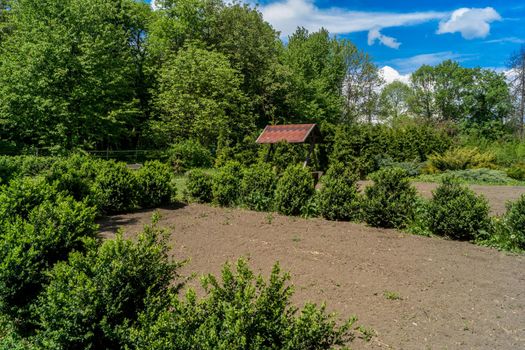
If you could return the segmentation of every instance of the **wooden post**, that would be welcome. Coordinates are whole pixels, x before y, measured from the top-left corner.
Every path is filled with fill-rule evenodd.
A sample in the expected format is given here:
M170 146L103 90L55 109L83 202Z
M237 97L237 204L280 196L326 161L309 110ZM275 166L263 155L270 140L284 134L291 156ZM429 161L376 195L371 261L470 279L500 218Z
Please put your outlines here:
M303 165L303 168L305 168L308 164L310 162L311 156L314 150L315 144L315 139L312 135L311 139L310 146L307 157Z

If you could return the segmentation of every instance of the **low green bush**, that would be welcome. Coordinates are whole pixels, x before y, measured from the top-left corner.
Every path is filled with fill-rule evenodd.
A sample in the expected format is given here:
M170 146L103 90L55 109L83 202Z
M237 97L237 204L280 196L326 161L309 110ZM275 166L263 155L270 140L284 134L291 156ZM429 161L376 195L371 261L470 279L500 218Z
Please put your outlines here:
M98 207L101 212L105 214L111 214L124 212L136 208L138 200L138 184L135 175L128 169L124 163L117 163L111 160L101 163L98 172L91 190L91 194L95 199Z
M445 177L442 184L433 192L433 198L429 201L426 219L427 225L430 231L434 234L460 240L473 240L480 232L489 230L489 206L487 200L482 196L477 195L467 187L460 184L454 177Z
M198 169L188 171L187 176L187 190L190 198L198 202L203 203L208 203L212 202L213 198L213 191L212 193L213 181L212 176L211 176L202 170Z
M357 176L341 163L336 163L331 165L326 174L321 180L321 188L318 194L318 199L320 214L325 218L331 220L355 220L360 218L360 211L361 199L357 185Z
M279 266L275 265L267 282L260 276L255 276L244 260L239 260L235 270L229 264L223 268L221 281L210 275L204 278L203 285L206 294L201 300L191 289L183 300L174 296L169 304L159 308L158 303L152 303L148 309L140 315L137 327L130 331L128 343L132 344L131 349L171 349L175 350L196 349L220 349L243 350L276 349L288 350L307 349L333 349L345 346L354 338L352 331L355 317L337 326L335 315L327 313L325 307L308 304L299 312L291 303L293 289L287 285L288 275L281 273Z
M84 254L75 252L70 255L68 261L57 263L49 273L49 283L38 299L38 303L35 309L39 327L39 340L45 348L60 349L123 349L125 343L122 339L127 332L127 327L134 323L145 306L146 299L158 297L166 298L173 282L178 264L168 261L168 248L162 234L153 227L147 227L139 237L137 242L122 239L119 235L116 239L105 241L100 247L91 249Z
M49 184L43 176L35 177L21 177L12 179L8 186L3 187L0 191L0 221L17 216L22 218L26 218L31 210L45 201L54 199L57 195L56 187Z
M143 208L154 208L163 205L169 205L176 194L176 189L173 184L173 170L167 165L158 161L148 161L135 173L138 185L138 189L139 205Z
M59 158L51 157L23 156L0 156L0 184L7 184L12 179L25 176L35 176L40 174L49 169Z
M196 140L190 139L172 145L168 152L169 159L174 168L175 172L180 173L193 168L207 168L211 167L213 163L213 159L210 151Z
M410 183L407 172L400 168L386 168L375 173L370 177L375 183L365 189L365 196L363 202L363 217L366 223L374 227L395 228L404 228L414 218L415 205L417 201L417 194L415 189Z
M277 182L277 177L271 166L267 164L257 164L244 169L242 179L240 186L241 196L241 203L251 210L264 211L268 211L272 209L274 200L275 190Z
M242 168L239 162L232 161L227 163L217 171L213 178L213 184L212 189L214 202L222 206L233 206L239 203L240 188L240 184L242 180Z
M507 175L504 171L481 168L478 169L473 169L450 171L446 171L442 173L421 175L417 178L417 181L428 182L442 182L443 178L451 176L464 183L498 185L516 185L520 182L507 176Z
M507 213L500 219L494 219L493 226L493 232L483 243L502 249L514 251L521 251L525 250L525 195L522 195L517 201L507 203Z
M310 202L311 198L314 194L314 181L309 168L305 168L301 165L289 165L286 169L277 184L275 196L275 206L278 212L285 215L298 215L302 213L306 204Z
M520 181L525 181L525 163L518 163L507 169L507 176L511 178Z
M484 152L475 147L464 147L462 148L456 148L448 150L442 154L434 154L428 158L428 162L427 166L423 171L427 173L433 173L451 170L461 170L477 168L486 168L493 169L497 166L495 164L496 158L494 154L488 151Z

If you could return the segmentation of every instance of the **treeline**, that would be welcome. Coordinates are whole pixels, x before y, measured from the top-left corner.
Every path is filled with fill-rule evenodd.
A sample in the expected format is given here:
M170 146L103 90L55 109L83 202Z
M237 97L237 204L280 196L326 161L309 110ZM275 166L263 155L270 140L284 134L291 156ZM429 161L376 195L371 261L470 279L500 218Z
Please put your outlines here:
M325 29L311 34L301 27L282 44L278 32L267 23L257 9L245 4L215 0L157 1L156 11L144 2L129 0L42 0L1 0L0 5L0 147L3 151L45 147L53 150L162 148L190 137L212 150L237 144L270 123L316 122L320 124L349 125L356 121L373 121L379 117L391 121L406 116L428 122L449 121L477 126L492 122L510 126L513 107L505 77L490 70L461 68L457 63L449 61L435 67L424 66L413 75L411 84L392 83L381 92L382 80L380 72L366 53L359 50L349 41L333 37Z

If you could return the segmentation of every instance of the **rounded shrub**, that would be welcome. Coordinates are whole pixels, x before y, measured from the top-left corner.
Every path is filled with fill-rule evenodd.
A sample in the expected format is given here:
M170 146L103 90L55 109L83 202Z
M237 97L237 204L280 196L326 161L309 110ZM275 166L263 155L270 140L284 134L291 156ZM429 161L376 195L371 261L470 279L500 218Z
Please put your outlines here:
M512 242L511 241L512 246L519 248L517 249L525 250L525 195L522 195L517 201L509 203L507 206L507 211L504 219L507 226L510 232L510 236L509 238Z
M0 193L0 221L12 217L18 216L25 219L31 210L46 200L50 200L55 198L57 194L57 190L53 185L49 184L43 176L38 176L36 177L22 177L11 180L8 186L3 187Z
M277 184L275 196L275 205L277 211L285 215L298 215L302 213L304 208L307 203L310 203L311 197L315 194L314 181L309 169L305 168L301 165L289 165L286 169Z
M489 206L487 200L482 196L477 195L467 187L461 184L453 177L446 176L443 180L442 184L433 192L433 198L429 201L426 216L427 225L430 231L434 234L449 237L453 239L464 240L470 240L475 238L480 231L488 230L489 224Z
M322 185L318 195L318 202L320 213L324 218L331 220L354 220L359 218L360 208L361 201L357 186L357 175L351 171L348 167L345 167L343 163L337 162L332 165L328 170L326 175L321 178Z
M188 169L197 168L207 168L212 166L213 159L210 151L196 140L189 139L173 145L168 152L170 161L173 166L175 171L181 173Z
M370 176L375 183L365 189L365 195L363 203L363 217L367 224L375 227L394 228L404 228L413 219L415 211L415 204L417 200L417 194L415 189L410 183L407 172L403 169L399 168L386 168Z
M204 171L199 169L188 171L187 176L187 190L189 195L191 199L201 203L210 203L213 198L212 188L213 184L212 177Z
M162 205L169 205L176 192L176 188L173 185L173 173L171 168L166 164L156 161L148 161L135 173L138 185L138 195L139 205L144 208L153 208Z
M275 172L273 170L271 165L267 164L257 164L244 169L240 187L242 203L248 208L252 210L265 211L272 209L277 179Z
M213 198L216 203L222 206L232 206L238 203L240 192L240 185L242 173L242 168L239 162L232 161L227 163L217 171L213 178L213 187L212 185Z
M138 186L136 177L127 167L125 163L119 163L112 161L101 162L99 171L92 187L92 194L96 200L99 210L103 213L110 214L124 212L135 208L137 204L137 192Z

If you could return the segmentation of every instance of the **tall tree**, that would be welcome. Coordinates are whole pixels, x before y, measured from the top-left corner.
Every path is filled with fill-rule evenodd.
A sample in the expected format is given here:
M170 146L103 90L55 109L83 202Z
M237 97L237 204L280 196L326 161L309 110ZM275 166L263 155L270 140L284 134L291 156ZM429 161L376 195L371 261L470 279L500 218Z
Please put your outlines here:
M525 45L522 45L519 50L513 53L510 58L508 64L508 68L511 70L510 75L510 84L515 110L515 118L522 137L525 135L524 129L525 123Z
M434 120L437 115L435 96L435 84L433 67L427 65L423 65L412 74L410 78L411 87L413 88L414 94L410 102L410 108L413 113L424 118L428 121Z
M379 115L382 120L391 122L407 114L409 109L409 102L413 94L412 89L405 83L398 81L393 81L393 82L385 86L381 91L379 98Z
M9 26L8 19L10 4L10 0L0 0L0 47L5 39L3 38L8 34L9 30Z

